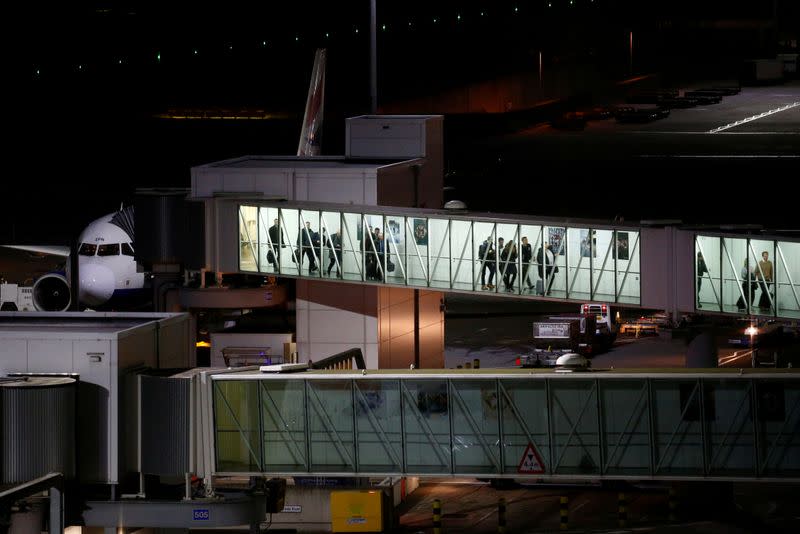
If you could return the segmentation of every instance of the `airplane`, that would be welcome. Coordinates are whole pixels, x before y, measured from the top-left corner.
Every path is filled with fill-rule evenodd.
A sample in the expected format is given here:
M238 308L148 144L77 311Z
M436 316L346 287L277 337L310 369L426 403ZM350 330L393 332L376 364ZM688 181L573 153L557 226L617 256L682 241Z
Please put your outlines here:
M94 220L78 236L79 305L92 309L124 306L143 300L148 293L145 289L146 273L137 271L133 245L134 228L133 207L129 206ZM65 311L71 306L69 260L65 262L65 271L51 272L37 278L32 289L32 303L38 311ZM69 247L5 245L9 248L40 254L46 254L69 259Z
M133 207L127 207L93 221L83 230L78 239L79 288L78 295L79 305L91 309L124 307L142 302L147 294L145 273L137 271L133 245L134 240ZM316 156L320 154L320 148L325 80L326 49L317 49L315 56L298 149L297 156ZM36 279L32 289L32 305L39 311L64 311L70 308L71 303L69 261L65 261L65 270L45 274ZM8 248L26 251L33 254L44 254L69 259L69 248L62 247L4 245Z

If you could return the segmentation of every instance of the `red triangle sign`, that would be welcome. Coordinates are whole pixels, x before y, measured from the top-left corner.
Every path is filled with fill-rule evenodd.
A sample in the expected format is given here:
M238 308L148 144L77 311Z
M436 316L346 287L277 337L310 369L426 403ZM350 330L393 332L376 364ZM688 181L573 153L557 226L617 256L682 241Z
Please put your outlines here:
M545 473L544 463L541 458L541 457L532 443L529 443L523 455L518 468L518 473L525 474L541 474Z

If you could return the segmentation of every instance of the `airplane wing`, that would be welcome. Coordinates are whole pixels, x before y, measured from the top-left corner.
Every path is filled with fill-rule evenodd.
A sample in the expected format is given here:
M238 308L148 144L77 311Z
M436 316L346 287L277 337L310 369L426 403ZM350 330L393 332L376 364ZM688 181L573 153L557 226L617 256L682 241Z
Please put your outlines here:
M59 246L42 246L30 245L32 246L24 245L0 245L2 247L25 251L40 254L67 257L70 253L69 247Z

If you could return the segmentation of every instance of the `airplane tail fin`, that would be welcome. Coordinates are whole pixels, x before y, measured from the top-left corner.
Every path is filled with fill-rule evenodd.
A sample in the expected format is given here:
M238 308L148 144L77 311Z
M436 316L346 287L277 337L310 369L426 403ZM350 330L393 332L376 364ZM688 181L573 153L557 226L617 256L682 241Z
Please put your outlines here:
M316 156L320 154L320 148L322 131L324 100L326 49L317 49L308 93L297 156Z

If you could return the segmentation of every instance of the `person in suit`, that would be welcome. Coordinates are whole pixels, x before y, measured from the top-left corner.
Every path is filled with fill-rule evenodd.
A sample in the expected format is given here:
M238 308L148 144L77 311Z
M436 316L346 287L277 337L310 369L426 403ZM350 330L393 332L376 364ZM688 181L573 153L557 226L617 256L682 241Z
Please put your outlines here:
M281 248L285 246L285 240L279 224L279 220L276 218L273 225L268 228L268 233L272 248L268 254L268 260L277 271L279 269Z
M314 249L319 246L319 234L311 229L311 223L306 220L305 227L301 229L297 242L298 249L301 249L300 258L300 269L302 270L303 257L307 255L309 267L309 274L310 274L318 270L316 263Z
M771 307L771 298L770 291L773 278L773 265L769 258L769 251L762 251L762 259L758 264L758 269L755 274L758 281L759 286L761 290L761 294L759 300L759 307L763 311L768 311Z
M342 246L340 233L337 231L329 236L324 232L323 242L328 251L329 263L327 267L327 275L330 276L332 269L336 266L336 276L341 279L342 250Z
M495 287L492 283L495 275L495 267L496 253L490 235L479 247L478 254L479 260L481 263L481 278L482 290L492 289ZM488 285L486 281L486 276L487 270L489 274Z
M522 243L520 248L522 265L522 284L526 284L528 289L532 289L533 285L528 277L528 270L529 270L532 258L532 248L528 241L528 237L522 237Z
M702 254L699 250L697 253L696 265L697 287L697 292L698 308L702 308L702 304L700 304L699 299L700 292L704 275L709 272L708 270Z
M736 303L739 311L744 311L752 303L755 292L758 285L755 279L753 269L749 267L748 259L746 257L740 273L742 281L741 284L742 292L744 298L740 295Z
M516 245L512 239L505 246L501 254L501 267L504 273L503 279L506 292L514 292L514 285L517 274L517 264L518 254Z
M558 272L557 268L555 265L555 258L549 243L544 243L542 247L538 249L536 258L539 277L542 281L543 293L549 296L554 277L554 273Z

